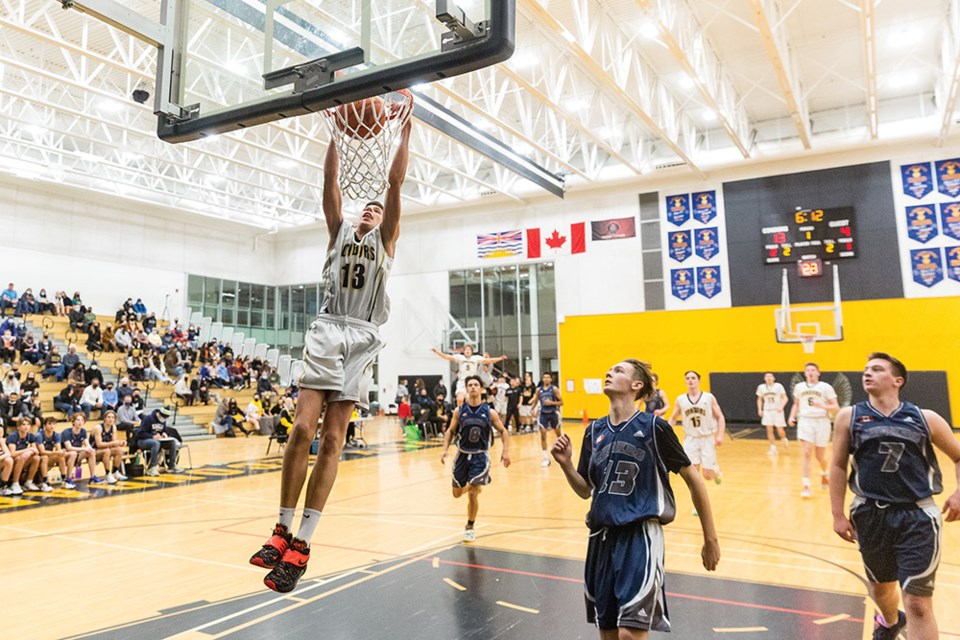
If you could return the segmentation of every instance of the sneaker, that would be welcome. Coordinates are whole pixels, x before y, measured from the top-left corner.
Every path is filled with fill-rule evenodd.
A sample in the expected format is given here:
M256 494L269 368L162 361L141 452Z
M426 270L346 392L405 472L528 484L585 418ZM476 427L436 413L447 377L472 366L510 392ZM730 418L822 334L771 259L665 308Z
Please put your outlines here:
M23 488L27 491L40 491L40 489L32 480L28 480L23 484Z
M146 472L146 475L149 476L154 477L159 476L159 470L157 466L152 466L154 467L150 467Z
M284 553L289 546L291 541L291 535L286 526L279 523L274 528L273 534L257 553L250 558L250 564L263 568L273 568L279 563Z
M166 471L167 473L180 474L185 472L185 470L186 469L175 466L173 467L167 467Z
M810 488L811 487L804 487L801 492L800 495L801 498L808 498L812 497L812 492Z
M74 489L76 485L71 481L69 479L65 479L62 484L62 488L69 489Z
M899 633L906 625L906 617L904 611L898 611L898 620L896 624L890 627L880 624L880 614L875 615L875 621L876 625L873 634L873 640L895 640L899 637Z
M114 472L114 477L115 477L117 481L124 481L128 480L128 477L119 472Z
M113 473L108 473L106 476L105 481L106 479L107 484L116 484L117 480Z
M0 490L0 496L8 496L13 495L13 493L11 487L6 486L1 489Z
M89 481L89 484L102 484L106 482L106 480L105 479L98 476L92 476Z
M541 463L540 467L546 467L550 466L551 462L549 459L550 458L545 458Z
M770 445L770 447L767 454L769 457L773 458L778 456L778 451L775 445Z
M723 480L723 475L722 473L718 471L715 476L714 478L714 482L718 485L722 484Z
M699 516L698 510L695 508L693 508L691 512L691 515L694 516Z
M829 480L828 476L824 475L822 475L820 485L821 489L828 489L829 487Z
M789 440L786 436L782 439L782 443L784 447L784 449L788 449L789 447Z
M53 488L46 482L42 482L40 486L40 491L45 492L52 492Z
M289 546L285 551L279 563L267 575L264 579L264 583L268 588L281 593L287 593L295 589L299 580L306 570L310 551L306 542L297 538L293 538Z
M476 540L475 530L471 528L471 529L464 529L463 540L466 542L471 542Z
M23 489L20 484L15 482L10 487L10 495L21 495L24 493Z

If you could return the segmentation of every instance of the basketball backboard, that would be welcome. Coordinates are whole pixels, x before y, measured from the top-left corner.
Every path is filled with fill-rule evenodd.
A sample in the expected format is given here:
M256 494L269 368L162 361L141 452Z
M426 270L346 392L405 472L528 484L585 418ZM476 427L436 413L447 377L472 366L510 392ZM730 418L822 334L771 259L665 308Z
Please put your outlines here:
M805 304L791 303L786 268L782 274L782 287L781 306L775 310L775 327L777 343L798 343L803 345L806 353L813 353L815 342L843 341L843 322L838 267L834 264L831 271L833 279L833 303Z
M181 3L182 15L175 16L179 31L174 37L172 61L158 83L170 82L170 99L181 111L161 118L157 134L169 142L180 142L319 110L371 96L472 71L508 58L513 52L514 0L258 0L167 0Z

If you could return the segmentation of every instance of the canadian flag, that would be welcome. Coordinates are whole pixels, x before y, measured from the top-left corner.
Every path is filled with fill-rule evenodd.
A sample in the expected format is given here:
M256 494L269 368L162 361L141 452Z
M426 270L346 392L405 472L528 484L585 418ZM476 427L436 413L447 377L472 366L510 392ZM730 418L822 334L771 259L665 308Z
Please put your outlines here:
M541 257L584 253L586 249L585 222L571 224L568 229L563 227L530 228L526 229L527 245L527 257L533 259Z

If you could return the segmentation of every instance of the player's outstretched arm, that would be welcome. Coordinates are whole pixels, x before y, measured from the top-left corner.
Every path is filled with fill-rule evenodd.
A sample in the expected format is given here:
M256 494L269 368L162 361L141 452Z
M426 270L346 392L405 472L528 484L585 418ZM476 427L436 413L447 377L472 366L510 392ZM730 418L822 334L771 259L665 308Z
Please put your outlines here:
M323 183L322 206L329 236L328 250L333 246L343 221L342 212L342 196L338 181L339 171L339 157L335 144L331 141L328 146L324 162Z
M510 467L509 447L510 437L509 433L505 428L499 416L496 412L491 412L491 416L492 424L499 434L501 438L502 448L501 461L504 468Z
M409 142L412 120L408 120L401 131L399 139L399 144L388 173L389 185L385 194L383 219L381 225L381 234L387 255L394 257L395 247L399 234L401 207L401 190L406 174L409 156Z
M854 542L856 538L856 533L852 524L844 512L844 506L849 458L850 427L852 408L848 407L840 411L836 419L834 429L832 458L829 471L831 509L834 522L834 530L840 537L849 542Z
M948 522L960 521L960 443L945 420L934 411L924 410L923 412L931 432L931 439L934 445L943 452L953 461L955 470L955 477L957 488L953 494L949 496L943 507L944 520Z
M459 411L454 411L452 415L449 427L444 434L444 438L441 457L441 463L444 463L447 456L447 452L452 440L453 436L456 432L458 427Z
M434 348L431 348L431 351L436 355L446 360L450 361L454 361L456 359L452 356L444 353Z
M592 494L592 487L587 479L580 475L572 462L573 448L569 437L566 433L557 438L551 448L551 454L561 468L568 483L578 496L584 499L590 498Z
M704 568L710 571L715 570L720 560L720 548L712 514L712 510L707 491L699 472L694 465L687 465L680 469L679 474L686 484L691 494L692 501L700 519L704 540L701 556Z

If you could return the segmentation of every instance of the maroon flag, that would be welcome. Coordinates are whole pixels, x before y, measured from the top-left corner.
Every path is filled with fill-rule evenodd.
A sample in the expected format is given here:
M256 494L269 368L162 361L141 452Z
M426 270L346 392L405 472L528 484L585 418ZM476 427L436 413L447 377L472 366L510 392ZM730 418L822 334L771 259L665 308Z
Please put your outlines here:
M592 240L610 240L628 238L636 237L635 217L625 217L591 222L592 236Z

